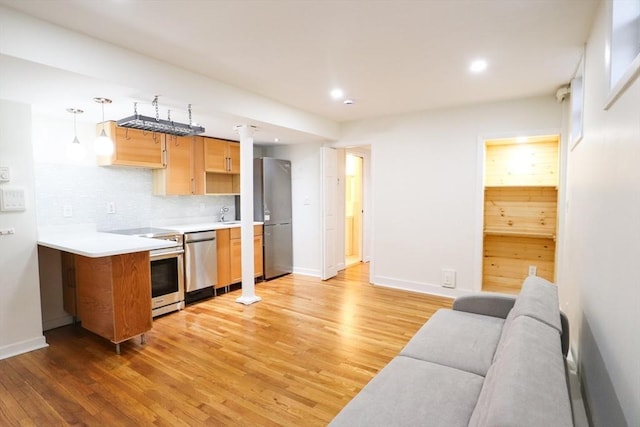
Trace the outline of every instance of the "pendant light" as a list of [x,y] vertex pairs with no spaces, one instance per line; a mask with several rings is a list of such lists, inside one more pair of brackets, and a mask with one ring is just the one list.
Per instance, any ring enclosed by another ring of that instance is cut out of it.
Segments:
[[83,160],[85,153],[84,147],[81,144],[77,136],[77,132],[76,121],[77,114],[82,114],[84,111],[80,109],[73,108],[69,108],[65,110],[70,113],[74,114],[74,138],[72,142],[67,145],[66,155],[69,160],[80,162],[79,161]]
[[100,156],[110,156],[114,150],[114,146],[112,141],[106,134],[104,127],[105,126],[104,119],[104,104],[109,104],[112,102],[110,99],[99,97],[93,98],[93,100],[102,105],[102,129],[99,135],[96,139],[94,145],[96,154]]

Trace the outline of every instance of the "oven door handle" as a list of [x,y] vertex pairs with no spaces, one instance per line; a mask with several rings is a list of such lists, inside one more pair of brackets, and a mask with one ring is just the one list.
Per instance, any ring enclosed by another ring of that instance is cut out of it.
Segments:
[[180,248],[178,249],[174,248],[170,248],[166,251],[158,250],[150,251],[150,261],[165,259],[178,256],[184,254],[184,249]]

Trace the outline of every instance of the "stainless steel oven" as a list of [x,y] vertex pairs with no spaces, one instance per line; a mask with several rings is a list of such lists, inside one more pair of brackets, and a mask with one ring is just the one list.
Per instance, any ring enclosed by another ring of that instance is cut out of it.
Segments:
[[151,282],[152,298],[152,316],[155,317],[159,315],[183,309],[185,296],[184,279],[184,258],[183,235],[174,231],[155,228],[142,228],[138,229],[112,231],[115,233],[167,240],[173,242],[174,246],[150,251]]

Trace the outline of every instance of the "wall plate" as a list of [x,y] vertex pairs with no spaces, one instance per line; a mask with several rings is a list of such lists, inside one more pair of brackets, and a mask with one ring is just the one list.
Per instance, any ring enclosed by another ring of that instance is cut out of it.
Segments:
[[0,211],[6,212],[11,211],[25,211],[25,192],[24,188],[12,187],[2,187],[0,190]]
[[0,182],[9,182],[10,180],[10,168],[7,166],[0,166]]

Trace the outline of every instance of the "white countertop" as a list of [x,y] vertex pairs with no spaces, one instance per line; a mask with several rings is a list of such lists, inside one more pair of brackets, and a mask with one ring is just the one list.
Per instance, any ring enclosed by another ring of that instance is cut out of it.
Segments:
[[[160,227],[162,228],[179,232],[184,233],[198,232],[203,231],[207,231],[230,228],[235,228],[241,226],[240,222],[233,222],[207,222],[190,224],[164,225]],[[253,225],[263,225],[263,222],[253,222]]]
[[75,254],[93,258],[152,250],[171,247],[176,244],[164,240],[122,235],[103,232],[90,231],[68,232],[41,232],[40,230],[38,240],[39,245]]

